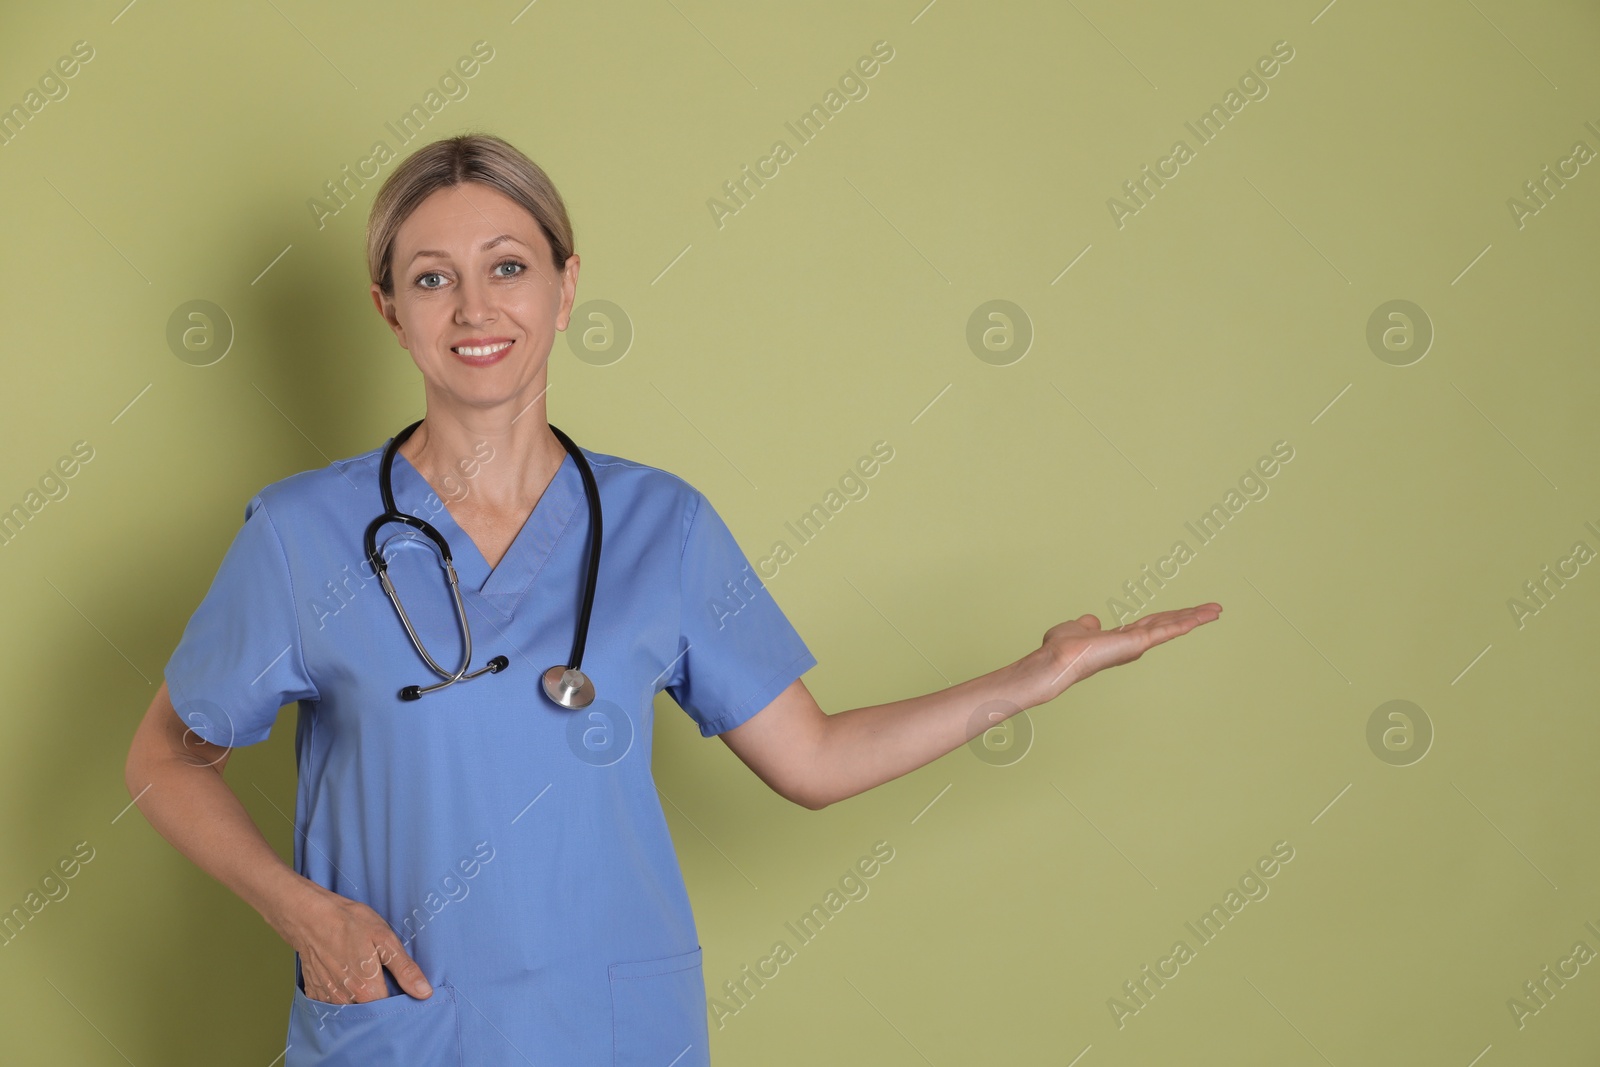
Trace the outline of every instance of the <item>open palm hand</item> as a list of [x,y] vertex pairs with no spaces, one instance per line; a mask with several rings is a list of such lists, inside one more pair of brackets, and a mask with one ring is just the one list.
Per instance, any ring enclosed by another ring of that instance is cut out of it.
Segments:
[[1032,685],[1040,695],[1037,704],[1052,699],[1070,686],[1104,669],[1134,661],[1150,648],[1170,640],[1220,616],[1222,609],[1219,603],[1212,602],[1201,605],[1152,614],[1110,630],[1104,630],[1095,614],[1087,614],[1057,624],[1046,631],[1041,647],[1022,661]]

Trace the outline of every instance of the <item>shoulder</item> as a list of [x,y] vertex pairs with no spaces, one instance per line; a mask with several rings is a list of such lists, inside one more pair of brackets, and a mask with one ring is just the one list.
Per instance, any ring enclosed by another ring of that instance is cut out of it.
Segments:
[[664,504],[686,511],[690,516],[705,498],[697,488],[681,476],[656,466],[579,446],[592,468],[598,486],[634,501]]
[[378,498],[378,466],[382,451],[382,446],[336,461],[325,466],[297,472],[263,486],[246,502],[245,515],[247,519],[259,508],[263,508],[276,527],[296,526],[306,519],[321,519],[332,513],[344,511],[359,504],[381,510],[375,503]]
[[723,525],[717,509],[699,488],[683,477],[668,470],[635,460],[582,448],[584,455],[589,459],[604,500],[621,501],[628,514],[648,536],[659,537],[679,550],[680,555],[688,552],[691,544],[708,530],[714,534]]

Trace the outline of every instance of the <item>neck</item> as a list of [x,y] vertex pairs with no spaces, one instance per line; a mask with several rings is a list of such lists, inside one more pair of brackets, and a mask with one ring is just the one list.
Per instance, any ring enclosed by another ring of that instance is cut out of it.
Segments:
[[548,426],[543,391],[533,400],[486,408],[430,402],[424,420],[398,450],[422,474],[447,505],[527,512],[536,503],[567,453]]

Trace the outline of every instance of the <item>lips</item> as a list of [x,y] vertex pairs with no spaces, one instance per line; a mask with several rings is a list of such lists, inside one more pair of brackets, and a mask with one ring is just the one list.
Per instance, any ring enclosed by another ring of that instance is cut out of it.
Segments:
[[452,346],[451,350],[458,360],[475,367],[484,367],[492,365],[503,359],[512,350],[514,343],[512,339],[475,339],[471,342]]

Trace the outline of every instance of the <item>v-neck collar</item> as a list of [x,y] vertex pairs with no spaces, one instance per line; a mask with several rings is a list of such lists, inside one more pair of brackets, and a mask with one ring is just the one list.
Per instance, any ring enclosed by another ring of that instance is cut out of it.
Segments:
[[[587,499],[574,458],[568,453],[498,564],[491,568],[471,537],[458,525],[444,501],[402,452],[396,450],[392,470],[392,488],[398,509],[428,521],[448,542],[464,597],[474,595],[508,619],[544,565],[556,543],[577,512],[579,502]],[[442,506],[433,511],[432,500]]]

